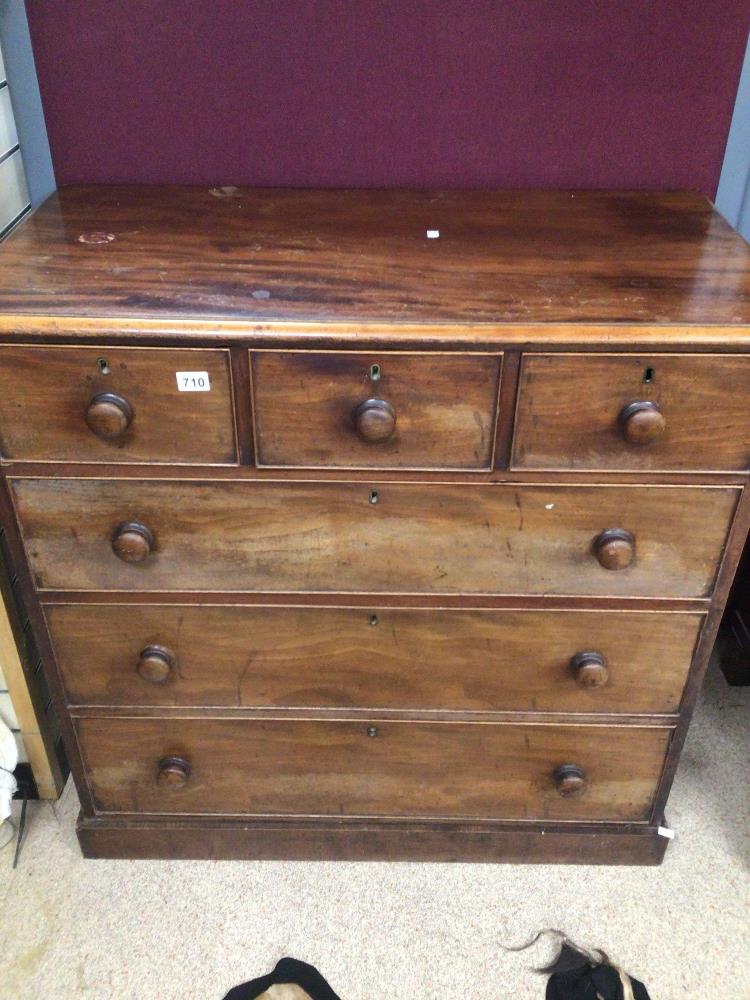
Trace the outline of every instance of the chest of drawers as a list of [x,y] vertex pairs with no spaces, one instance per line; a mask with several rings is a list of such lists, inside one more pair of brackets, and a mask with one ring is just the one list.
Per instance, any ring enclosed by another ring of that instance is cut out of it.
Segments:
[[89,856],[519,860],[657,863],[665,851],[665,806],[689,720],[750,520],[750,252],[705,201],[688,194],[328,192],[69,187],[45,204],[0,248],[0,440],[4,558],[16,576],[50,684],[81,801],[79,840]]

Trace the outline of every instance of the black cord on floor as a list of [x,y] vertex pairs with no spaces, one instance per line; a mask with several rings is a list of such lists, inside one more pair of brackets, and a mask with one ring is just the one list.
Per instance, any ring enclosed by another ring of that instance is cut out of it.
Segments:
[[[0,770],[4,771],[12,776],[16,783],[16,789],[15,796],[20,791],[22,794],[22,803],[19,824],[17,830],[14,823],[8,818],[6,821],[10,828],[16,835],[16,846],[12,866],[13,870],[17,868],[18,862],[26,828],[27,814],[27,806],[30,792],[34,793],[35,789],[30,788],[28,782],[18,778],[17,774],[4,767],[0,766]],[[12,833],[8,841],[0,846],[1,849],[9,845],[13,839]]]
[[24,785],[21,813],[12,868],[16,869],[20,855],[21,848],[24,836],[26,825],[26,821],[28,797],[28,790]]

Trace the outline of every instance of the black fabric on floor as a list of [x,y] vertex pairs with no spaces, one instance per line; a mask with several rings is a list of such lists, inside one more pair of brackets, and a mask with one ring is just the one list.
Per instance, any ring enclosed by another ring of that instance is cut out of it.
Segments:
[[341,1000],[327,982],[313,966],[295,959],[286,957],[281,959],[271,973],[233,988],[226,995],[224,1000],[253,1000],[261,995],[272,986],[278,984],[296,984],[305,990],[312,1000]]
[[[585,956],[567,945],[563,944],[558,960],[567,970],[552,973],[548,981],[546,993],[546,1000],[612,1000],[624,1000],[624,991],[621,979],[616,969],[606,964],[592,966]],[[651,1000],[644,985],[630,976],[634,1000]]]
[[[624,1000],[625,994],[620,976],[616,969],[607,964],[592,965],[588,957],[564,943],[555,964],[565,970],[552,972],[547,984],[545,1000]],[[235,987],[225,996],[224,1000],[254,1000],[275,984],[296,984],[306,991],[312,1000],[341,1000],[327,982],[313,966],[291,958],[282,958],[271,973]],[[642,983],[630,977],[634,1000],[650,1000],[649,994]]]

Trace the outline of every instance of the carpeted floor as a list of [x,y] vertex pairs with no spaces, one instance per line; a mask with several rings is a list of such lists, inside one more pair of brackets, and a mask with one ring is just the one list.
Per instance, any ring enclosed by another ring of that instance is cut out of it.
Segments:
[[77,803],[71,787],[56,808],[35,805],[19,869],[11,873],[11,849],[0,854],[0,997],[4,1000],[73,1000],[219,1000],[230,986],[269,971],[280,956],[289,955],[314,963],[344,1000],[413,1000],[467,997],[477,1000],[544,998],[544,982],[527,968],[548,956],[543,947],[520,955],[503,953],[501,942],[518,943],[542,927],[561,927],[582,943],[599,946],[649,986],[653,1000],[749,1000],[750,989],[750,689],[728,689],[717,671],[712,670],[686,747],[667,817],[678,834],[661,869],[465,865],[82,861],[73,832]]

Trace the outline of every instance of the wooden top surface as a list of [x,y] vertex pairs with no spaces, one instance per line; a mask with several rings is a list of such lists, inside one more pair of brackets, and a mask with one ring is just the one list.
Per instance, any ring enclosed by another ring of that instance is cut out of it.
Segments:
[[[605,323],[609,324],[750,325],[750,248],[700,196],[689,193],[536,192],[226,189],[130,186],[63,188],[0,245],[0,326],[10,329],[12,315],[168,320],[237,320],[250,323],[293,322],[472,324]],[[103,243],[80,242],[88,233],[115,237]],[[439,230],[439,238],[427,238],[427,230]]]

